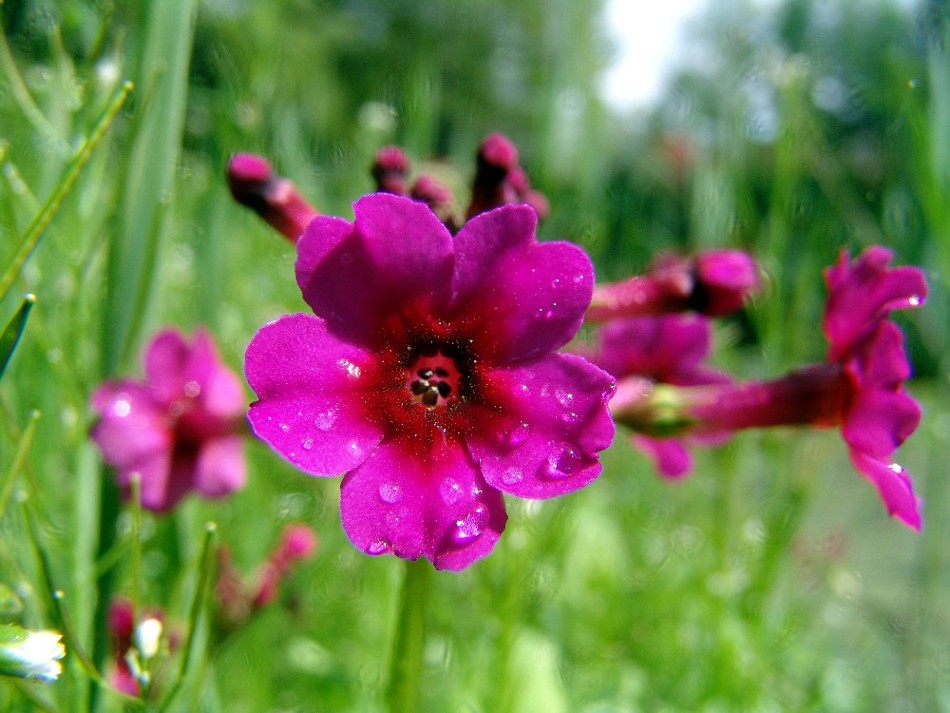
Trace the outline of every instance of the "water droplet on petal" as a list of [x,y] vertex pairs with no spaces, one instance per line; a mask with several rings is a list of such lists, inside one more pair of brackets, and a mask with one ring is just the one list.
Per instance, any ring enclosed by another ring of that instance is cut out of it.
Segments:
[[555,392],[555,398],[561,406],[568,408],[572,406],[574,401],[574,393],[562,389],[557,389]]
[[367,554],[376,555],[387,552],[390,548],[389,543],[383,539],[377,539],[369,544],[366,550]]
[[398,502],[402,496],[402,490],[398,483],[385,483],[380,486],[378,491],[380,497],[384,502],[392,504]]
[[303,449],[308,451],[313,449],[314,443],[314,438],[308,437],[302,441],[301,446]]
[[573,449],[569,447],[565,447],[556,454],[549,457],[543,469],[543,473],[548,477],[554,479],[559,479],[568,477],[576,473],[583,465],[583,457]]
[[567,423],[572,423],[576,422],[579,418],[578,413],[573,411],[568,411],[561,414],[561,420]]
[[452,538],[457,545],[464,545],[469,543],[482,534],[488,520],[488,508],[482,503],[475,503],[465,516],[455,521],[455,528],[452,534]]
[[560,278],[554,278],[551,283],[551,287],[557,289],[555,288],[559,288],[561,282]]
[[574,284],[580,284],[586,281],[586,276],[583,274],[578,274],[574,276],[573,276],[572,280]]
[[314,425],[322,431],[329,431],[333,426],[337,418],[338,413],[335,408],[328,408],[318,412],[314,419]]
[[460,484],[451,478],[445,478],[440,485],[440,495],[443,501],[448,505],[453,505],[459,501],[462,495],[462,490]]
[[503,471],[501,478],[506,485],[515,485],[519,483],[523,480],[524,474],[522,470],[516,467],[510,467]]
[[530,427],[528,423],[520,422],[511,427],[500,430],[497,435],[500,444],[510,447],[515,447],[523,443],[527,439],[530,432]]
[[892,463],[887,467],[895,473],[899,474],[903,473],[904,468],[903,470],[902,466],[897,463]]
[[184,383],[183,390],[184,394],[188,397],[193,398],[199,395],[201,391],[201,387],[199,383],[193,380]]
[[290,430],[290,426],[286,423],[282,423],[278,425],[283,432],[287,432]]
[[363,453],[363,448],[357,441],[352,441],[347,444],[346,449],[349,454],[354,458],[358,458],[362,457]]
[[922,302],[922,298],[918,295],[913,295],[909,298],[908,302],[910,306],[919,306]]

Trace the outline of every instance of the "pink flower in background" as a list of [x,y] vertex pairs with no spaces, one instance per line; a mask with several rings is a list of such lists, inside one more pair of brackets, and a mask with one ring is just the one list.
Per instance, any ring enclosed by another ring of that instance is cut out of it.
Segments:
[[[623,411],[628,403],[640,401],[645,393],[651,393],[657,384],[684,386],[729,383],[730,377],[703,364],[710,350],[711,338],[709,320],[694,314],[621,318],[608,322],[599,331],[596,344],[587,357],[618,379],[618,390],[611,402],[611,408]],[[671,479],[688,474],[692,470],[693,460],[682,439],[672,437],[666,438],[634,433],[632,440],[635,446],[650,457],[661,474]],[[686,440],[695,440],[694,436],[686,435]]]
[[850,384],[850,392],[841,428],[854,467],[877,488],[890,513],[915,529],[921,528],[919,505],[908,474],[890,458],[892,454],[916,429],[921,419],[921,407],[902,387],[912,373],[903,344],[903,336],[897,325],[887,319],[892,310],[922,306],[927,294],[927,286],[922,272],[912,266],[890,268],[891,251],[874,245],[852,262],[845,253],[825,274],[829,292],[824,318],[824,331],[829,341],[828,362],[839,364]]
[[454,239],[427,205],[399,196],[380,193],[363,197],[355,205],[355,222],[326,216],[313,220],[298,243],[297,279],[304,297],[315,313],[286,315],[262,327],[246,349],[246,378],[258,396],[248,415],[254,433],[290,462],[311,475],[345,474],[341,487],[341,518],[346,533],[357,547],[370,554],[392,553],[404,558],[428,557],[437,568],[459,570],[491,552],[507,520],[502,492],[529,498],[546,498],[574,491],[595,479],[601,468],[596,454],[608,446],[615,430],[606,403],[614,388],[611,377],[579,356],[552,353],[571,339],[579,327],[591,295],[594,273],[588,256],[576,246],[564,242],[538,243],[533,237],[538,215],[528,206],[505,206],[468,220]]
[[169,329],[159,332],[145,350],[145,380],[119,379],[106,381],[92,395],[92,405],[99,418],[91,433],[105,461],[115,469],[118,482],[127,498],[130,493],[131,479],[135,473],[140,477],[142,507],[157,512],[169,511],[191,490],[209,498],[222,497],[242,487],[246,478],[242,438],[244,432],[246,401],[240,379],[220,361],[210,335],[202,329],[197,330],[191,344],[177,331]]
[[660,255],[645,273],[614,283],[596,285],[587,314],[588,321],[602,321],[628,317],[656,315],[692,311],[709,316],[724,316],[742,308],[746,300],[762,288],[757,264],[750,254],[735,250],[716,250],[703,252],[691,257],[669,254]]
[[890,456],[916,430],[922,414],[919,405],[903,388],[911,372],[900,329],[888,319],[891,310],[922,305],[928,291],[922,272],[914,267],[890,268],[891,252],[875,245],[852,262],[844,253],[837,264],[826,271],[828,298],[824,318],[824,331],[830,344],[826,363],[807,366],[772,381],[689,387],[653,393],[639,383],[618,383],[618,399],[610,405],[617,419],[635,429],[650,431],[655,425],[672,424],[671,433],[710,434],[718,435],[746,428],[795,425],[840,427],[854,467],[876,487],[889,513],[916,531],[921,526],[920,507],[909,476]]
[[220,608],[221,624],[233,628],[244,622],[253,613],[275,601],[279,592],[280,584],[298,563],[312,557],[317,550],[318,540],[316,533],[308,526],[301,524],[292,524],[285,528],[278,544],[258,570],[252,583],[247,583],[232,562],[230,550],[224,545],[219,550],[219,576],[216,588],[216,595]]

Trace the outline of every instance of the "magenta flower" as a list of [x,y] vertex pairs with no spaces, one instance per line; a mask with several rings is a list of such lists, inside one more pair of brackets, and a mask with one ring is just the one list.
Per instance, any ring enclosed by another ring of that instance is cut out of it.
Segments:
[[232,157],[227,168],[228,183],[233,197],[239,203],[252,209],[271,226],[290,240],[296,242],[306,226],[318,213],[302,196],[293,182],[274,173],[270,163],[262,157],[253,154],[241,153]]
[[222,497],[242,487],[246,478],[242,439],[246,400],[239,378],[220,361],[210,335],[205,330],[197,329],[192,345],[177,331],[169,329],[156,334],[148,346],[145,356],[145,380],[118,379],[106,381],[92,395],[92,406],[100,418],[90,433],[105,461],[115,469],[118,483],[128,498],[133,474],[140,477],[142,507],[162,513],[170,510],[191,490],[209,498]]
[[619,282],[596,286],[587,315],[589,321],[601,321],[627,317],[657,315],[691,311],[710,316],[722,316],[740,310],[747,299],[761,289],[758,267],[753,258],[745,252],[733,250],[706,251],[690,258],[668,253],[659,257],[645,275],[638,275]]
[[[677,424],[678,433],[721,434],[745,428],[791,425],[839,426],[854,467],[876,487],[889,513],[915,530],[920,528],[920,507],[909,476],[890,456],[916,430],[922,414],[919,406],[903,387],[911,372],[900,329],[887,318],[893,309],[921,306],[928,290],[921,271],[912,267],[890,268],[891,251],[873,246],[852,262],[845,253],[836,265],[825,272],[829,293],[824,319],[824,331],[830,343],[826,363],[807,366],[773,381],[682,388],[655,395],[641,389],[638,397],[610,404],[617,419],[636,429],[651,431],[654,424]],[[629,392],[621,382],[617,394]]]
[[[627,318],[610,321],[600,329],[598,342],[587,358],[618,378],[618,390],[610,404],[612,410],[629,411],[631,404],[641,403],[645,395],[653,393],[657,384],[684,386],[727,383],[731,380],[726,375],[703,364],[710,350],[711,336],[708,320],[695,314]],[[652,459],[658,471],[667,478],[678,478],[692,471],[693,460],[682,439],[671,437],[655,437],[634,431],[632,443]],[[663,431],[656,421],[655,414],[651,414],[651,431]],[[686,440],[695,440],[696,436],[686,435]],[[678,425],[674,423],[670,426],[674,431]]]
[[355,203],[355,221],[320,216],[310,224],[298,244],[297,278],[304,298],[317,315],[291,314],[263,326],[247,347],[246,378],[260,399],[251,405],[249,420],[254,433],[295,466],[312,475],[345,474],[341,487],[341,519],[350,541],[369,554],[393,553],[404,558],[428,557],[437,568],[460,570],[493,550],[507,520],[502,492],[529,498],[545,498],[571,492],[591,482],[601,470],[596,454],[609,445],[615,428],[605,405],[614,387],[610,376],[580,357],[552,352],[569,341],[580,326],[594,284],[592,265],[584,251],[566,242],[537,243],[534,236],[537,214],[527,206],[505,206],[470,219],[454,238],[426,205],[404,197],[377,192]]

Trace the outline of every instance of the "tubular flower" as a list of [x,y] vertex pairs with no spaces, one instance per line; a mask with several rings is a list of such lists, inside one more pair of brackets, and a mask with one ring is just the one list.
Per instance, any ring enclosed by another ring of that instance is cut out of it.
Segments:
[[274,173],[270,163],[262,157],[241,152],[230,159],[227,169],[227,179],[233,197],[237,202],[254,210],[261,218],[291,241],[295,242],[311,219],[317,215],[316,211],[302,196],[293,182]]
[[208,498],[222,497],[242,487],[246,478],[242,439],[244,429],[245,395],[238,377],[221,363],[210,335],[205,330],[198,329],[191,344],[177,331],[169,329],[158,333],[149,344],[145,356],[145,380],[118,379],[106,381],[92,395],[92,406],[100,417],[91,434],[106,462],[115,468],[118,481],[126,496],[130,495],[132,477],[137,474],[140,478],[142,507],[157,512],[169,511],[192,489]]
[[[673,412],[679,432],[721,434],[745,428],[800,424],[840,428],[855,469],[875,486],[889,513],[916,531],[921,526],[920,507],[909,476],[890,456],[916,430],[922,414],[919,405],[903,388],[911,372],[900,329],[887,318],[893,309],[921,306],[928,290],[921,271],[912,267],[890,268],[891,252],[875,245],[852,262],[844,253],[837,264],[825,272],[829,294],[822,326],[830,344],[826,363],[807,366],[776,380],[714,386],[642,390],[636,397],[611,405],[617,419],[636,429],[651,431]],[[622,382],[617,391],[622,394],[627,390]]]
[[292,314],[264,325],[247,347],[246,378],[259,397],[248,413],[252,431],[292,464],[311,475],[345,474],[341,487],[341,522],[352,543],[369,554],[391,553],[412,560],[425,555],[438,569],[461,569],[491,552],[507,521],[502,492],[529,498],[545,498],[571,492],[591,482],[601,471],[596,454],[608,446],[615,430],[606,405],[615,384],[610,376],[580,357],[552,352],[572,339],[583,318],[593,286],[592,264],[581,248],[562,242],[538,244],[534,237],[537,214],[528,206],[504,206],[469,220],[454,238],[425,204],[379,192],[356,202],[354,222],[328,217],[315,218],[299,241],[296,276],[304,298],[316,315]]
[[[589,354],[589,359],[619,379],[617,393],[611,401],[611,408],[623,411],[628,403],[637,403],[658,384],[681,386],[728,383],[731,379],[703,363],[710,350],[711,337],[708,319],[694,314],[626,318],[610,321],[600,329],[597,345]],[[682,439],[657,437],[635,432],[632,437],[633,444],[652,459],[658,471],[666,477],[675,478],[688,474],[692,469],[692,458]],[[663,431],[654,414],[651,431]],[[674,432],[678,424],[674,423],[669,425]],[[695,440],[694,436],[686,435],[686,440]]]
[[723,316],[740,310],[746,300],[762,287],[756,262],[748,253],[734,250],[706,251],[690,258],[669,254],[661,256],[646,273],[615,283],[597,285],[586,318],[591,321],[692,311],[709,316]]

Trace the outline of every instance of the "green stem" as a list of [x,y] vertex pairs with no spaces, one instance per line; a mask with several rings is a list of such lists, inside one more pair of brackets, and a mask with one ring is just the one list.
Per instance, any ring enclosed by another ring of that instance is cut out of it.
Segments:
[[132,82],[125,82],[107,107],[101,118],[97,121],[91,134],[80,145],[73,156],[63,177],[28,226],[12,259],[0,279],[0,297],[5,296],[67,196],[93,153],[123,105],[132,87]]
[[414,713],[420,710],[420,696],[426,628],[426,618],[432,568],[428,561],[421,559],[405,562],[399,607],[399,615],[394,641],[387,694],[388,710],[392,713]]

